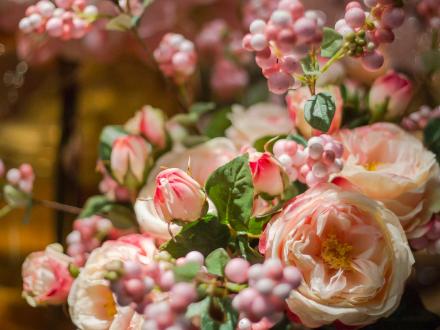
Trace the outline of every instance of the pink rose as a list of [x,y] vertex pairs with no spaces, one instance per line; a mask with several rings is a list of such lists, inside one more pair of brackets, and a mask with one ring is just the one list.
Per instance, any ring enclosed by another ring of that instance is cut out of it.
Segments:
[[[304,114],[304,107],[307,100],[311,97],[309,89],[306,87],[302,87],[294,91],[289,92],[286,97],[287,104],[289,113],[293,121],[295,126],[304,137],[309,138],[312,136],[321,134],[321,132],[312,128],[305,119]],[[326,88],[318,88],[317,92],[329,91],[333,95],[336,101],[336,109],[328,134],[333,134],[338,131],[342,123],[343,101],[339,88],[336,86],[330,86]]]
[[145,265],[151,263],[157,250],[153,240],[136,234],[123,237],[116,241],[107,241],[101,247],[94,250],[91,254],[80,274],[75,281],[69,294],[68,300],[70,316],[73,322],[79,329],[96,330],[142,330],[143,316],[138,314],[129,306],[125,307],[118,306],[112,293],[109,287],[109,282],[103,278],[107,271],[105,266],[110,262],[116,260],[124,262],[127,261],[134,261]]
[[125,125],[125,129],[132,134],[138,134],[143,136],[149,140],[149,142],[160,149],[165,148],[167,140],[166,132],[165,127],[165,117],[162,111],[151,106],[147,105],[137,112],[134,117],[129,120]]
[[426,224],[430,221],[433,214],[440,211],[440,206],[438,202],[440,194],[440,170],[433,153],[427,150],[420,141],[394,124],[379,123],[372,125],[358,128],[351,130],[341,130],[339,137],[344,147],[344,168],[339,175],[358,187],[362,193],[371,198],[381,202],[398,216],[408,238],[418,238],[425,234],[427,230]]
[[382,114],[377,112],[385,111],[385,119],[389,120],[403,115],[413,95],[413,83],[404,75],[391,71],[386,74],[376,79],[371,87],[369,95],[369,107],[373,114],[379,116]]
[[68,269],[70,263],[73,262],[71,258],[61,252],[63,248],[58,244],[51,244],[43,251],[31,253],[26,259],[22,267],[23,289],[23,296],[31,306],[35,307],[41,305],[59,305],[66,302],[73,280]]
[[170,222],[177,220],[187,222],[191,222],[197,220],[207,212],[207,197],[203,189],[194,179],[181,169],[171,168],[160,172],[156,179],[156,189],[154,195],[154,203],[157,211],[165,221]]
[[128,135],[117,138],[113,143],[110,162],[112,173],[119,183],[130,186],[132,185],[137,186],[143,183],[144,179],[147,162],[151,152],[151,147],[142,137],[134,135]]
[[262,153],[254,151],[249,151],[249,163],[252,175],[255,194],[267,194],[271,196],[276,196],[280,195],[284,192],[286,177],[279,162],[267,152]]
[[301,271],[303,278],[301,285],[293,291],[287,301],[288,307],[301,321],[306,327],[318,327],[338,321],[350,326],[363,326],[374,322],[383,317],[389,316],[399,305],[406,281],[411,272],[414,261],[403,231],[396,216],[380,204],[357,192],[351,191],[331,184],[323,183],[310,189],[305,193],[291,200],[281,213],[274,218],[268,225],[261,240],[260,247],[265,253],[266,258],[278,258],[286,265],[293,265]]

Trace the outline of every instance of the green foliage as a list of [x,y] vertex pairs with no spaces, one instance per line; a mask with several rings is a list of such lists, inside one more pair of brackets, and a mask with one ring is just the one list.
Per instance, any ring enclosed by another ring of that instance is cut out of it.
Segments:
[[174,276],[175,280],[178,282],[191,282],[196,276],[200,270],[201,267],[198,263],[194,262],[188,262],[184,264],[173,268]]
[[305,147],[307,146],[307,141],[303,136],[296,134],[291,134],[287,136],[287,139],[290,140],[294,141],[301,145]]
[[209,273],[220,276],[224,276],[224,269],[226,265],[230,259],[228,254],[227,253],[224,248],[219,248],[210,253],[206,258],[205,263]]
[[226,107],[216,111],[212,116],[209,121],[204,130],[204,134],[210,138],[220,137],[225,135],[225,130],[231,126],[231,122],[227,115],[231,112],[231,107]]
[[429,150],[431,150],[436,156],[438,161],[440,162],[440,118],[435,118],[430,120],[424,130],[424,140],[425,144]]
[[308,56],[301,60],[300,63],[303,71],[305,75],[312,76],[318,76],[319,74],[319,65],[317,61],[312,61],[312,59],[309,54]]
[[343,44],[343,39],[342,35],[337,32],[333,29],[326,27],[324,27],[323,35],[323,39],[321,45],[321,56],[323,57],[330,58],[334,56],[341,48]]
[[248,227],[248,223],[252,214],[254,192],[253,189],[252,177],[248,161],[248,154],[236,158],[216,170],[208,179],[206,185],[206,191],[209,197],[216,207],[220,221],[231,225],[231,227],[237,231],[246,231]]
[[326,92],[322,92],[312,96],[306,103],[304,111],[304,115],[307,122],[314,128],[319,130],[323,132],[327,132],[331,125],[336,109],[334,97],[330,93]]
[[232,307],[230,298],[226,297],[222,298],[216,297],[207,297],[200,302],[191,304],[187,310],[186,317],[191,318],[196,316],[200,316],[200,328],[204,330],[235,330],[238,322],[238,312]]
[[270,136],[265,136],[258,139],[254,142],[253,146],[256,150],[260,152],[265,152],[264,148],[267,143],[268,151],[272,152],[275,142],[286,137],[285,135],[281,135],[277,136],[269,135]]
[[247,260],[252,263],[261,263],[264,259],[264,257],[254,248],[250,245],[250,243],[249,239],[247,235],[238,235],[236,241],[236,246],[238,250],[238,254],[243,258]]
[[106,26],[107,31],[108,30],[115,31],[120,31],[122,32],[130,30],[136,23],[132,18],[130,15],[123,13],[109,20]]
[[175,238],[162,245],[161,249],[165,250],[171,254],[175,258],[183,257],[189,252],[195,250],[200,252],[206,256],[214,250],[221,247],[226,247],[230,237],[229,228],[225,225],[219,222],[218,218],[208,215],[198,221],[190,223],[184,226],[181,231],[177,234]]

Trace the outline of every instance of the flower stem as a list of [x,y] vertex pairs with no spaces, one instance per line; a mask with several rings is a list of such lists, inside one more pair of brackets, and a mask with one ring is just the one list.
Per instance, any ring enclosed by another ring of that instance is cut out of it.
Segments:
[[4,207],[0,209],[0,218],[1,218],[5,216],[14,209],[9,205],[5,205]]
[[50,208],[59,211],[76,215],[79,215],[82,211],[82,209],[77,207],[61,203],[55,201],[45,200],[34,199],[31,200],[35,204]]
[[321,74],[325,73],[333,64],[344,57],[347,51],[345,47],[342,47],[339,51],[334,54],[325,64],[322,68],[321,67],[320,74]]

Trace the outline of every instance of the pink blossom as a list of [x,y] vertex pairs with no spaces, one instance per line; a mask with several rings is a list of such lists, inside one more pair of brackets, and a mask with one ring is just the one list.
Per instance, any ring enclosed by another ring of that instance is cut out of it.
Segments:
[[163,112],[159,109],[154,108],[151,106],[147,105],[137,112],[134,117],[129,120],[125,125],[125,129],[132,134],[139,134],[143,136],[149,140],[149,142],[160,149],[165,148],[167,138],[165,128],[165,117]]
[[189,222],[197,220],[207,211],[207,207],[206,194],[198,183],[190,176],[181,169],[171,168],[160,172],[156,179],[156,189],[154,195],[154,202],[157,212],[162,216],[165,221],[170,222],[174,220]]
[[110,162],[112,173],[119,183],[129,185],[133,184],[137,186],[143,182],[147,163],[151,152],[151,147],[142,137],[134,135],[128,135],[117,138],[113,143]]
[[411,100],[413,95],[413,84],[405,75],[391,71],[375,80],[370,90],[369,97],[369,103],[370,111],[374,114],[382,110],[383,107],[387,107],[384,110],[385,119],[392,119],[397,118],[403,115]]
[[224,100],[228,100],[232,99],[240,93],[247,84],[249,79],[247,72],[236,64],[231,61],[224,59],[220,59],[215,63],[211,78],[211,86],[214,92],[219,99]]
[[23,295],[31,306],[48,305],[59,305],[65,303],[71,286],[73,281],[68,269],[69,265],[73,260],[62,252],[62,247],[57,244],[52,244],[47,247],[45,251],[41,251],[32,253],[28,256],[22,266],[23,288]]

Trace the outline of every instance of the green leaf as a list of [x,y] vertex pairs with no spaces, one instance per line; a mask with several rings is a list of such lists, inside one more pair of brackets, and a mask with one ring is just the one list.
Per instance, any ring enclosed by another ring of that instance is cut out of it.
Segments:
[[265,151],[264,148],[267,143],[269,143],[268,147],[268,151],[271,152],[272,152],[273,146],[274,145],[276,141],[286,138],[286,135],[272,136],[274,135],[267,135],[269,136],[265,136],[258,139],[254,142],[253,146],[256,150],[260,152],[264,152]]
[[197,114],[199,116],[211,111],[215,109],[216,108],[216,104],[213,102],[199,102],[191,105],[190,109],[189,107],[189,112]]
[[224,248],[219,248],[210,253],[206,258],[205,263],[209,273],[220,276],[223,276],[226,265],[230,259],[229,255],[227,253]]
[[229,224],[237,231],[246,231],[252,212],[254,192],[251,173],[248,161],[248,154],[236,158],[216,170],[208,179],[206,185],[206,191],[209,197],[216,207],[220,221]]
[[125,31],[129,30],[133,27],[135,23],[130,15],[123,13],[108,21],[106,28],[107,30],[118,31]]
[[431,150],[436,156],[438,161],[440,162],[440,118],[435,118],[430,120],[424,130],[424,140],[425,144],[429,150]]
[[326,92],[322,92],[312,96],[309,100],[307,100],[305,105],[304,114],[306,121],[314,128],[319,130],[323,132],[327,132],[330,127],[336,110],[335,101],[333,97],[330,93]]
[[337,32],[333,29],[326,27],[324,27],[323,35],[323,39],[321,45],[321,56],[323,57],[330,58],[337,53],[340,48],[342,47],[343,43],[343,39],[342,35]]
[[294,141],[301,145],[305,147],[307,146],[307,140],[303,137],[301,135],[295,134],[291,134],[287,136],[287,139],[290,140]]
[[245,94],[241,103],[242,104],[247,107],[257,103],[267,101],[269,97],[269,91],[267,87],[267,83],[265,81],[261,80],[250,85],[249,88],[246,88]]
[[430,50],[426,52],[421,55],[421,59],[424,68],[427,73],[433,73],[440,69],[440,52],[439,48],[434,50]]
[[111,201],[104,196],[100,195],[96,195],[89,198],[87,200],[84,206],[82,211],[79,216],[79,218],[86,218],[91,216],[100,212],[104,206],[111,202]]
[[99,156],[101,160],[106,161],[110,161],[112,147],[114,140],[119,137],[124,136],[128,134],[121,126],[106,126],[102,131],[100,137],[99,152]]
[[188,262],[184,264],[183,265],[174,267],[173,269],[175,280],[178,282],[191,282],[196,276],[200,270],[201,267],[199,263],[193,262]]
[[241,256],[243,258],[247,260],[252,263],[259,263],[263,261],[264,257],[256,250],[252,247],[250,245],[249,239],[247,236],[243,235],[238,235],[237,238],[236,246],[238,247],[238,251],[237,251]]
[[171,240],[162,245],[161,249],[165,250],[171,254],[175,258],[183,257],[189,252],[195,250],[201,252],[205,257],[214,250],[221,247],[226,247],[230,237],[229,228],[225,225],[220,223],[218,219],[210,214],[198,221],[191,223],[183,227],[181,231],[175,236],[175,240]]
[[189,318],[200,317],[201,329],[206,330],[235,330],[238,322],[238,314],[232,306],[230,298],[207,297],[198,303],[194,303],[190,305],[186,313],[186,317]]
[[302,69],[305,75],[313,76],[317,76],[319,73],[319,65],[316,60],[315,63],[313,61],[309,54],[307,57],[303,58],[300,62]]
[[231,122],[227,115],[231,112],[231,107],[225,107],[213,113],[208,124],[205,128],[203,133],[210,138],[220,137],[225,135],[225,130],[231,126]]

